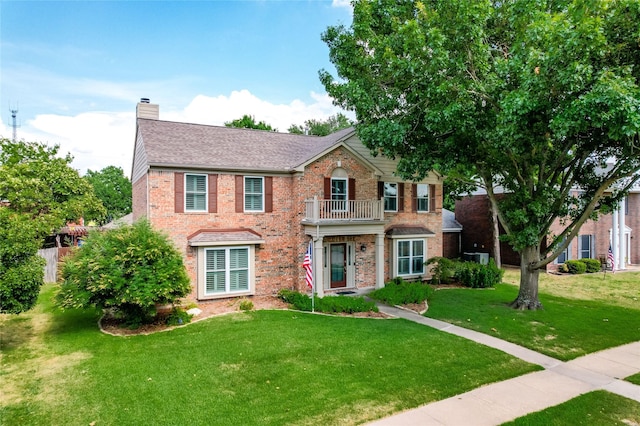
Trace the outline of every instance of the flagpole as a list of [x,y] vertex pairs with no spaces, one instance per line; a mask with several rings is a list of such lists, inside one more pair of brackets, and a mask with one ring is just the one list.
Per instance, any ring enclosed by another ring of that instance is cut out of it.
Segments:
[[[316,312],[315,311],[315,284],[316,286],[315,277],[315,273],[316,269],[314,264],[314,266],[312,276],[312,283],[311,287],[312,293],[312,313]],[[313,240],[310,241],[311,249],[310,248],[311,252],[315,254],[314,251],[315,248],[313,244]],[[312,261],[312,263],[315,263],[315,256],[313,256]]]

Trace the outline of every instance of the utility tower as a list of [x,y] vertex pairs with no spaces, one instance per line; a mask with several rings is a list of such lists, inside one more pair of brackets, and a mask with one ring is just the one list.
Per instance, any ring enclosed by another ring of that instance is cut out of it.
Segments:
[[12,110],[10,106],[10,110],[12,118],[13,139],[13,143],[17,141],[17,128],[19,127],[16,120],[17,118],[18,109],[13,109]]

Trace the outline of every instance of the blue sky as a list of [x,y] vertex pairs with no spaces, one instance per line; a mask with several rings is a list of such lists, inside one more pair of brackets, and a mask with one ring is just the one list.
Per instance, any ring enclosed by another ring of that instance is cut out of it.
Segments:
[[60,144],[62,153],[70,152],[75,158],[73,165],[83,173],[88,169],[98,170],[108,165],[121,166],[127,175],[130,171],[135,130],[135,105],[142,96],[160,105],[160,119],[219,125],[248,113],[284,131],[292,124],[301,124],[309,118],[322,119],[341,111],[332,105],[318,79],[319,69],[335,70],[328,59],[328,48],[319,38],[328,25],[351,24],[351,10],[346,0],[305,1],[46,1],[0,0],[0,136],[12,137],[10,108],[18,108],[18,139]]

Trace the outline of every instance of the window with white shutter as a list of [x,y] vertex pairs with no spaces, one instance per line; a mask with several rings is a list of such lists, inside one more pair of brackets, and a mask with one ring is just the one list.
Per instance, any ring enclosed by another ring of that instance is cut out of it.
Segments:
[[185,174],[185,186],[184,190],[185,194],[185,211],[207,211],[207,175]]
[[245,292],[249,290],[249,247],[221,247],[215,248],[205,249],[205,284],[204,295],[207,296],[219,294],[230,294],[238,292]]

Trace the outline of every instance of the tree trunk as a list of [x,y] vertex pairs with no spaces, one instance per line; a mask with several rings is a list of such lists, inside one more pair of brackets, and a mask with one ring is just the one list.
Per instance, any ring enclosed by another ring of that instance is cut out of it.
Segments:
[[521,264],[520,269],[521,273],[519,293],[516,299],[509,306],[519,310],[536,310],[544,308],[538,298],[539,269],[532,269],[530,265],[537,263],[540,259],[539,247],[528,247],[521,251]]
[[491,207],[493,227],[493,248],[494,260],[498,268],[502,268],[501,259],[501,253],[499,229],[499,225],[497,212],[495,206],[492,205]]

